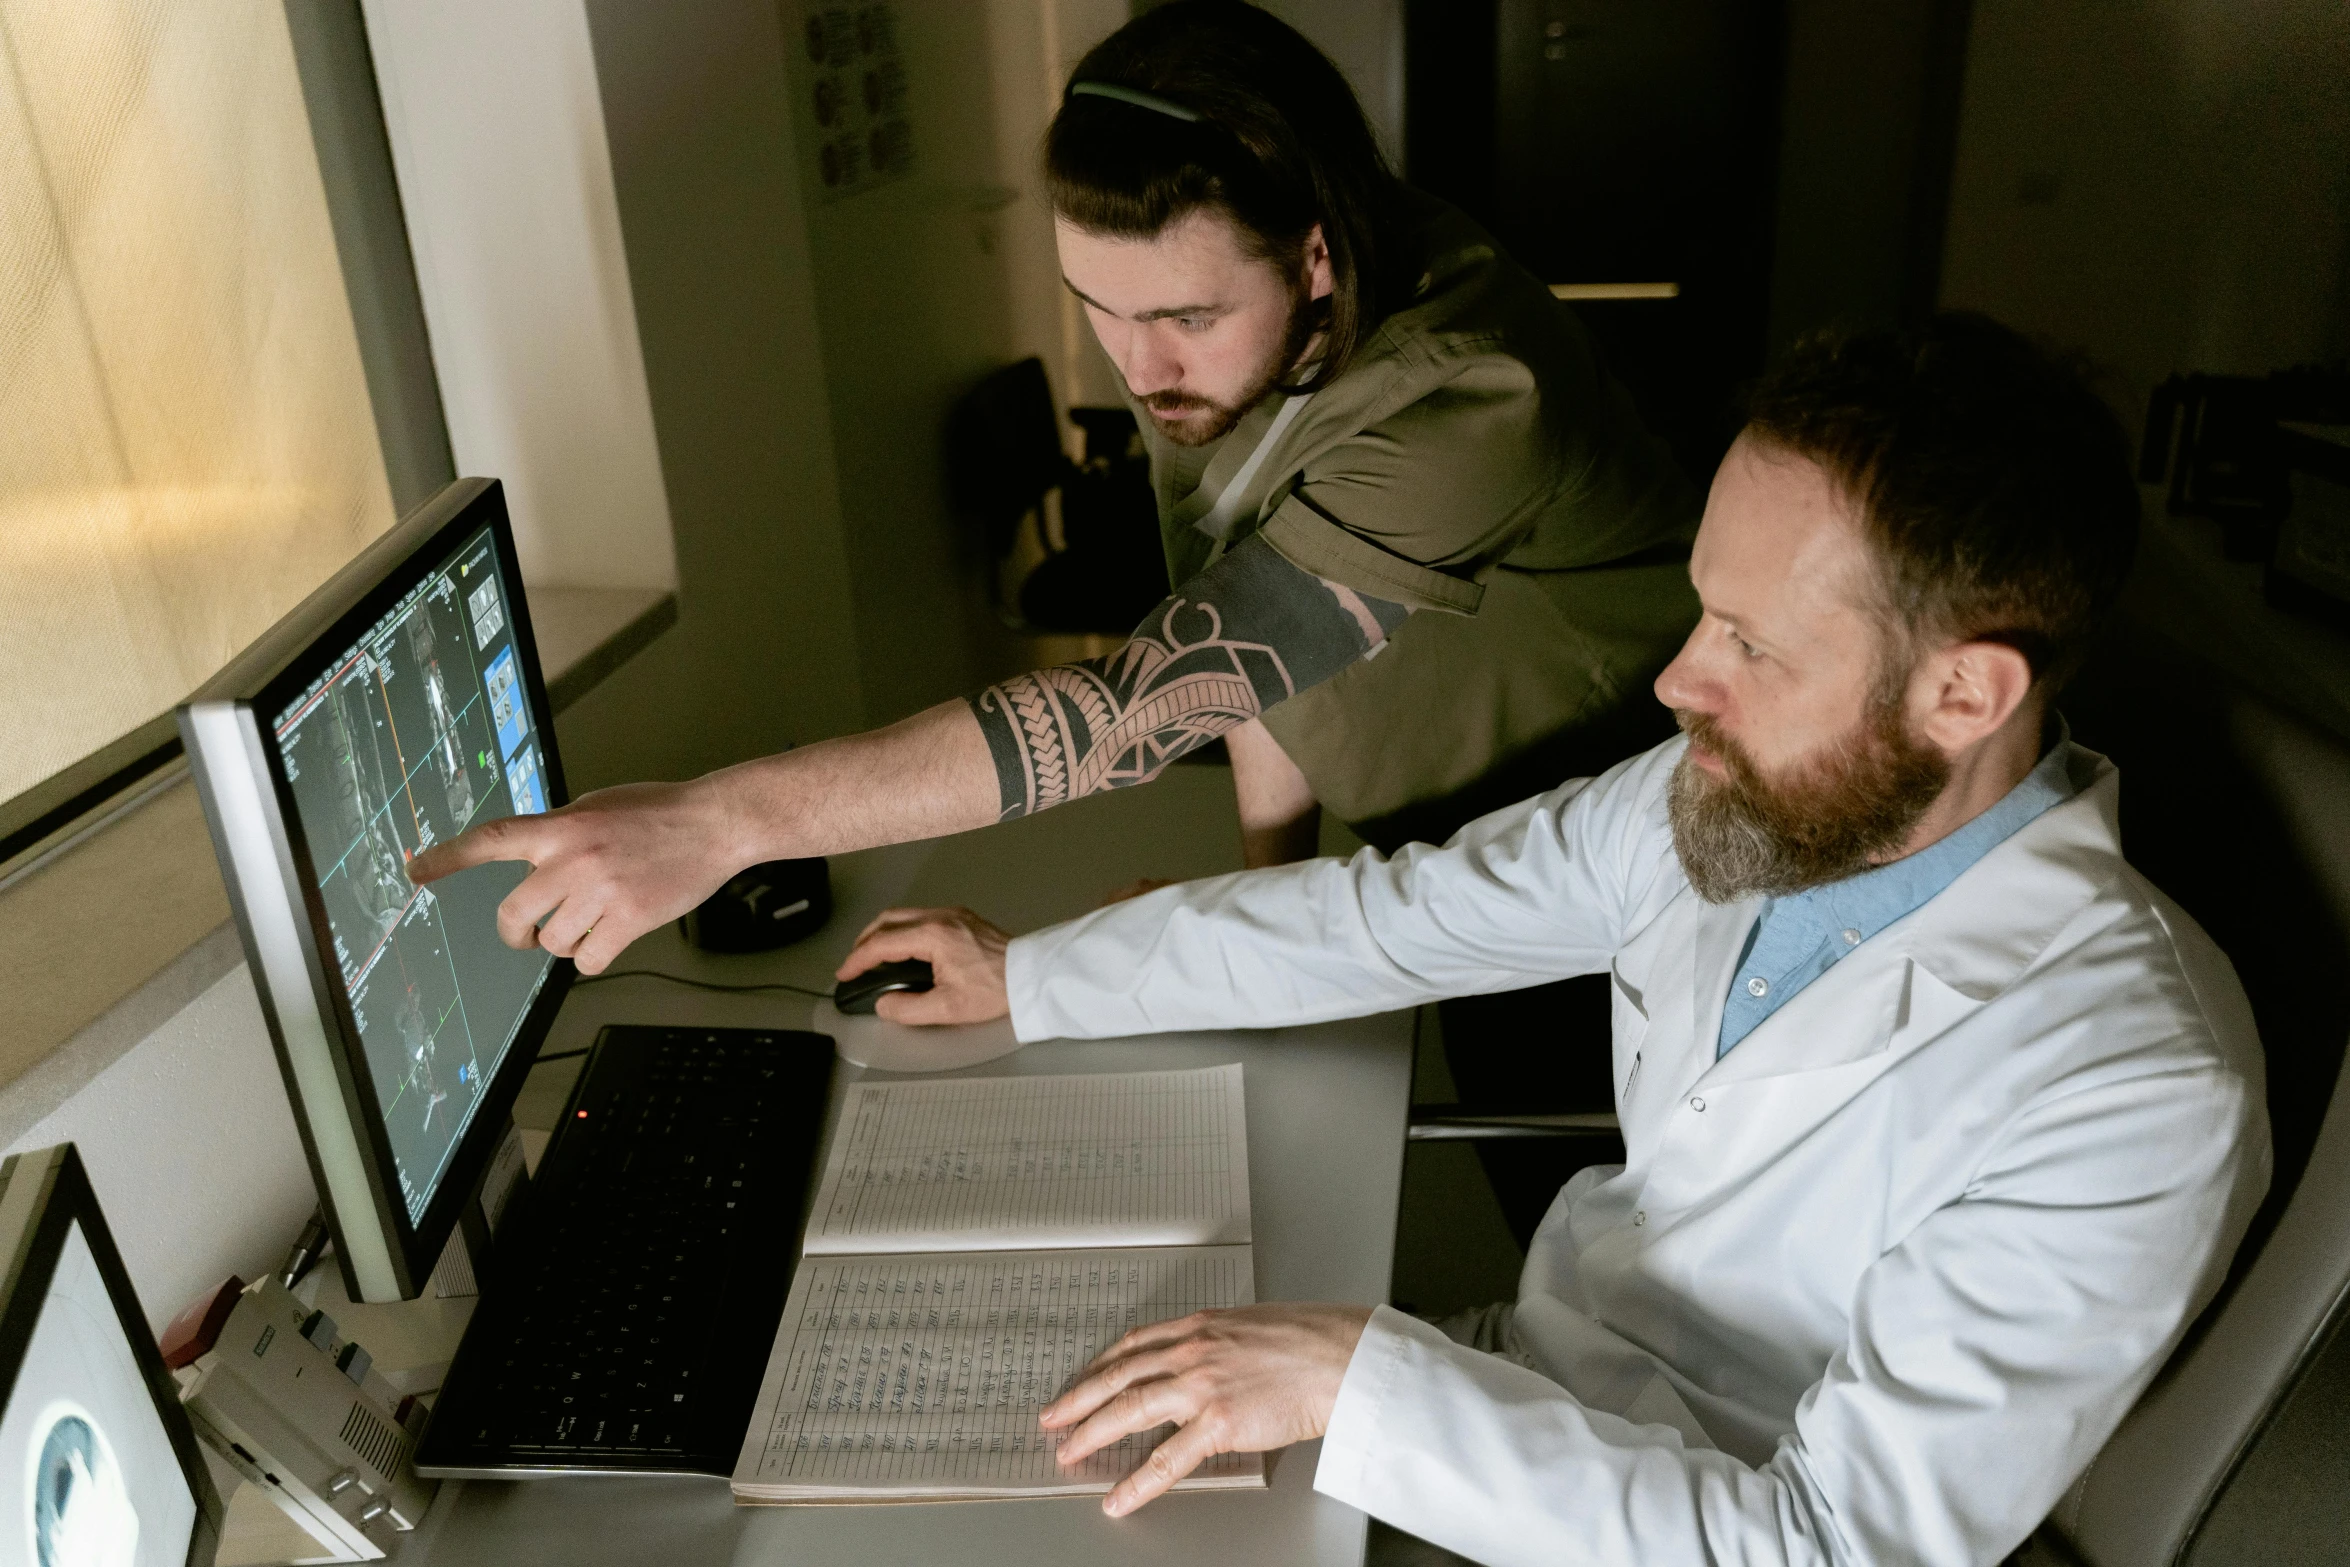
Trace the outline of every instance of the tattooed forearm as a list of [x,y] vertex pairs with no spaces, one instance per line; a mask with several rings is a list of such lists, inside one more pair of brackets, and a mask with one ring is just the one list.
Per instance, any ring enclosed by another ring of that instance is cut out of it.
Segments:
[[1105,788],[1146,781],[1179,755],[1253,716],[1294,689],[1277,653],[1267,646],[1227,638],[1214,607],[1177,598],[1161,606],[1156,634],[1143,630],[1113,655],[1015,677],[971,699],[996,761],[1005,818],[1026,814]]
[[1259,539],[1246,540],[1157,608],[1122,649],[1105,657],[1017,676],[968,699],[988,741],[998,775],[1003,818],[1025,815],[1096,791],[1148,781],[1173,760],[1375,650],[1408,613],[1403,606],[1364,596],[1294,567]]

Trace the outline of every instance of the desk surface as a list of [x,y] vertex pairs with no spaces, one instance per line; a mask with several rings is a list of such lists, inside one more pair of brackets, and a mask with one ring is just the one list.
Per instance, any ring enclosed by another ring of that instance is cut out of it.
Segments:
[[[825,1508],[737,1509],[723,1480],[611,1479],[450,1483],[399,1559],[432,1567],[506,1567],[535,1562],[641,1564],[653,1550],[664,1567],[950,1559],[959,1563],[1072,1561],[1359,1564],[1365,1515],[1311,1491],[1318,1443],[1280,1454],[1265,1493],[1175,1495],[1114,1523],[1089,1499]],[[1034,1045],[964,1075],[1136,1070],[1241,1062],[1246,1078],[1258,1297],[1378,1303],[1389,1289],[1410,1086],[1411,1017],[1399,1014],[1306,1029]],[[671,930],[641,940],[616,967],[652,968],[718,983],[786,982],[828,989],[831,971],[867,919],[891,904],[965,903],[1016,931],[1075,915],[1135,876],[1190,877],[1235,868],[1238,843],[1228,773],[1216,767],[1176,767],[1151,786],[1081,801],[1038,818],[951,839],[845,857],[834,864],[836,916],[807,946],[755,957],[718,958],[686,949]],[[648,980],[621,980],[575,992],[545,1048],[550,1053],[586,1044],[606,1022],[682,1022],[721,1026],[805,1026],[811,1003],[788,994],[721,996]],[[515,1118],[549,1126],[575,1069],[564,1062],[540,1069]],[[864,1074],[843,1062],[837,1089]]]

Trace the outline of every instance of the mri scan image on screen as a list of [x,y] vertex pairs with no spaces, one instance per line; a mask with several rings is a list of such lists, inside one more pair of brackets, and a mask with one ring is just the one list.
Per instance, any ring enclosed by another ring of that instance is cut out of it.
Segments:
[[69,1232],[0,1425],[0,1561],[29,1563],[33,1567],[184,1567],[199,1511],[87,1241],[77,1223]]

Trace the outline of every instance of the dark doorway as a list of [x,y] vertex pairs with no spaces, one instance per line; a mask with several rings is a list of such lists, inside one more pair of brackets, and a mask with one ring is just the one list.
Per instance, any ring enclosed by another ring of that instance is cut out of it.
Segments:
[[1546,282],[1578,290],[1648,288],[1648,295],[1574,301],[1604,358],[1697,479],[1709,476],[1732,431],[1729,412],[1736,388],[1760,370],[1767,343],[1785,41],[1784,5],[1778,0],[1409,0],[1406,11],[1406,177],[1482,221],[1513,256]]

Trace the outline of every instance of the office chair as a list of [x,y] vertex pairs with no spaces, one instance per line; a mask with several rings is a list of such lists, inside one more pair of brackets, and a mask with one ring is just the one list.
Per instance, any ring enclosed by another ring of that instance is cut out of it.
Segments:
[[1619,1121],[1615,1112],[1536,1113],[1516,1112],[1452,1103],[1412,1105],[1406,1134],[1409,1141],[1487,1141],[1560,1138],[1601,1140],[1620,1137]]
[[[1084,461],[1072,462],[1064,452],[1052,391],[1041,360],[1033,357],[991,372],[955,402],[947,421],[945,451],[950,502],[971,528],[984,561],[990,606],[1012,629],[1121,635],[1131,632],[1167,593],[1167,579],[1147,461],[1139,450],[1132,413],[1123,408],[1070,410],[1085,440]],[[1046,558],[1030,567],[1006,603],[1002,571],[1017,547],[1022,523],[1033,513]],[[1060,538],[1044,525],[1046,499],[1057,490],[1060,497]]]
[[2019,1559],[2100,1567],[2337,1560],[2350,1533],[2350,1450],[2342,1411],[2319,1406],[2342,1381],[2350,1345],[2338,1332],[2350,1307],[2350,1083],[2342,1071],[2350,1007],[2350,746],[2202,667],[2145,623],[2123,621],[2064,701],[2078,738],[2122,767],[2122,841],[2132,863],[2198,920],[2234,961],[2260,1025],[2275,1154],[2273,1183],[2213,1304]]

